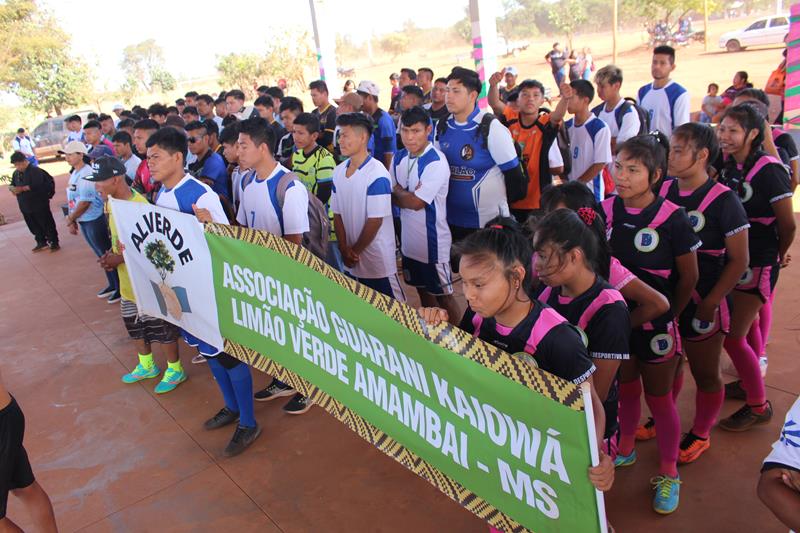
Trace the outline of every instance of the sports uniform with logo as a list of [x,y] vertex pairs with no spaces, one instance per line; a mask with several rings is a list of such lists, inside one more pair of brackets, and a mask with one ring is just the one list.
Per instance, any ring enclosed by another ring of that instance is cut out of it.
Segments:
[[749,254],[749,266],[735,290],[758,295],[764,303],[769,300],[777,282],[779,270],[779,247],[776,218],[772,207],[773,203],[792,196],[788,174],[781,161],[760,151],[756,157],[756,163],[743,178],[741,169],[728,167],[720,174],[720,181],[737,192],[751,225],[748,236]]
[[638,92],[638,100],[641,107],[647,111],[650,117],[650,129],[660,131],[669,138],[676,127],[689,122],[690,110],[690,95],[684,87],[673,81],[669,81],[665,87],[657,89],[653,87],[653,82],[640,88]]
[[247,183],[243,185],[240,194],[240,203],[236,218],[238,223],[249,228],[267,231],[277,236],[303,234],[309,230],[308,211],[308,191],[298,179],[289,183],[284,198],[283,206],[280,206],[277,188],[281,177],[290,171],[278,163],[268,177],[260,179],[253,173],[249,175]]
[[553,309],[537,300],[533,300],[528,315],[518,324],[512,328],[501,325],[493,318],[483,318],[468,307],[461,321],[459,328],[511,354],[524,353],[529,354],[539,368],[573,383],[579,384],[587,380],[596,369],[588,355],[586,347],[578,330]]
[[490,220],[500,215],[506,216],[510,215],[503,172],[517,167],[519,163],[511,134],[497,119],[491,122],[486,143],[482,137],[479,128],[485,112],[476,107],[464,123],[457,123],[452,115],[447,119],[447,129],[437,138],[437,146],[444,154],[450,166],[450,181],[447,199],[447,220],[456,241],[483,226]]
[[617,103],[613,109],[609,111],[604,103],[594,108],[592,111],[600,120],[604,122],[609,129],[610,133],[610,137],[615,139],[618,146],[627,140],[639,134],[641,126],[639,115],[631,103],[622,98]]
[[391,194],[391,179],[388,172],[381,162],[369,155],[350,177],[345,174],[352,160],[348,160],[334,168],[331,207],[334,214],[340,216],[346,232],[347,245],[352,247],[358,240],[369,218],[382,218],[382,223],[373,240],[359,254],[359,261],[351,267],[345,266],[345,272],[353,278],[375,290],[401,301],[405,301],[405,296],[397,273],[395,237],[392,217]]
[[[536,299],[553,308],[579,330],[587,347],[589,358],[601,360],[626,360],[630,358],[629,351],[630,321],[629,310],[620,292],[598,276],[591,288],[575,298],[562,295],[562,287],[553,287],[543,286]],[[608,438],[616,432],[618,405],[617,384],[615,379],[604,402],[604,408],[606,415],[606,425],[604,438]]]
[[[593,115],[581,125],[577,125],[574,118],[568,120],[565,124],[569,137],[572,162],[569,177],[570,182],[576,180],[581,176],[594,164],[601,163],[607,165],[612,162],[611,147],[611,137],[609,128],[604,122]],[[601,202],[605,196],[604,183],[601,170],[586,185],[593,191],[596,201]]]
[[778,468],[792,470],[800,472],[800,398],[797,398],[785,416],[785,421],[782,427],[779,439],[772,444],[772,449],[763,462],[761,472]]
[[703,322],[695,319],[698,304],[709,294],[718,281],[726,262],[726,252],[725,239],[730,237],[750,227],[746,214],[735,193],[725,186],[710,179],[704,184],[694,191],[681,191],[678,186],[678,179],[674,179],[663,182],[660,192],[661,196],[686,210],[690,223],[702,244],[698,250],[699,278],[690,300],[679,319],[679,326],[682,339],[697,341],[707,339],[719,332],[728,333],[730,321],[729,303],[726,298],[722,300],[712,323]]
[[[610,246],[618,260],[636,276],[672,301],[677,278],[675,258],[697,250],[702,244],[696,235],[684,210],[671,202],[659,197],[651,204],[642,210],[625,207],[621,198],[613,196],[602,203],[605,213]],[[632,331],[630,347],[631,351],[640,361],[650,363],[664,362],[679,353],[680,341],[672,311],[667,311],[664,315]],[[635,307],[635,301],[627,304],[632,311]]]
[[391,169],[392,178],[396,184],[425,202],[425,207],[419,210],[401,208],[400,212],[402,236],[401,245],[404,279],[409,285],[420,288],[433,295],[447,295],[453,293],[451,268],[450,263],[451,233],[447,223],[447,211],[446,202],[450,176],[450,169],[444,154],[429,143],[420,155],[412,157],[405,148],[395,155]]

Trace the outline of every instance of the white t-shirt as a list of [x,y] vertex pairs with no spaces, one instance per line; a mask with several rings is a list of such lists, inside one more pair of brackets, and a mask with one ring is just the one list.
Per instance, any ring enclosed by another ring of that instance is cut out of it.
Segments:
[[[570,141],[570,147],[572,158],[571,171],[569,175],[569,180],[576,180],[582,175],[593,165],[597,163],[609,164],[612,160],[610,142],[610,130],[606,124],[592,114],[589,119],[580,126],[576,126],[574,118],[567,121],[566,126]],[[601,171],[586,184],[593,191],[597,201],[604,200],[604,185]]]
[[237,222],[247,227],[267,231],[278,236],[301,234],[309,231],[308,208],[308,191],[299,180],[292,181],[287,188],[282,209],[279,203],[277,192],[277,186],[282,176],[290,171],[279,163],[267,178],[259,179],[254,175],[241,192],[240,201],[237,216]]
[[800,470],[800,397],[798,397],[787,413],[785,419],[785,421],[778,440],[773,443],[772,450],[764,460],[764,463],[776,463],[788,466],[794,469]]
[[419,157],[411,157],[407,149],[400,150],[395,156],[390,169],[394,183],[413,194],[427,204],[424,208],[417,210],[401,208],[400,213],[402,233],[401,246],[402,255],[423,263],[436,264],[450,261],[451,235],[447,220],[446,204],[450,175],[449,165],[443,153],[429,144]]
[[126,170],[126,175],[131,181],[135,180],[136,172],[138,168],[141,163],[141,159],[133,153],[131,155],[127,160],[123,160]]
[[208,186],[187,173],[174,188],[169,189],[165,186],[160,187],[155,203],[159,206],[189,214],[194,214],[192,204],[209,211],[214,222],[227,224],[228,220],[223,209],[218,195]]
[[34,148],[34,143],[29,137],[25,136],[23,137],[15,136],[12,142],[12,146],[13,150],[22,152],[25,156],[29,157],[34,155],[33,146]]
[[345,270],[355,277],[369,279],[383,278],[397,273],[395,237],[393,226],[391,203],[391,181],[389,173],[382,163],[369,155],[362,165],[348,178],[346,174],[350,159],[336,166],[333,173],[333,186],[330,204],[333,213],[340,215],[346,232],[348,245],[353,246],[358,240],[368,218],[382,218],[382,224],[374,239],[360,254],[358,263],[353,267],[345,267]]
[[558,142],[552,142],[548,152],[548,158],[549,168],[556,168],[563,167],[564,165],[563,157],[558,147]]
[[685,88],[673,81],[669,81],[666,86],[660,89],[654,89],[652,83],[643,86],[638,93],[639,105],[649,113],[650,119],[650,130],[657,130],[670,137],[674,128],[685,123],[689,122],[690,110],[690,97],[688,92]]
[[638,134],[641,126],[639,116],[634,107],[630,105],[622,117],[621,123],[621,127],[618,127],[617,120],[617,111],[626,103],[625,99],[621,99],[611,111],[607,111],[604,102],[598,116],[609,128],[611,138],[615,138],[617,145],[619,145]]
[[250,171],[250,169],[242,169],[238,164],[233,170],[231,176],[233,202],[234,208],[238,210],[238,207],[240,203],[241,196],[241,192],[246,184],[244,178]]

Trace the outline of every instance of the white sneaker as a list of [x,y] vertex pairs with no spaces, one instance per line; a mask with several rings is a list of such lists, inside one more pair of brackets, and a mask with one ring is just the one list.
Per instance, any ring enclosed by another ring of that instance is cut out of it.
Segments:
[[200,364],[205,363],[207,362],[206,358],[202,355],[201,354],[197,354],[192,360],[191,362],[194,364]]
[[767,372],[768,364],[768,357],[765,355],[759,357],[759,363],[762,379],[765,378]]

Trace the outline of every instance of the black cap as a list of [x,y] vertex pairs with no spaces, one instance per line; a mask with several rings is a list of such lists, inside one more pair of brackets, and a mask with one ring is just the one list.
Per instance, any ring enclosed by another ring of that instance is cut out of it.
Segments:
[[116,176],[124,176],[126,173],[126,169],[123,163],[117,158],[109,156],[103,156],[96,159],[92,164],[93,176],[85,178],[87,181],[98,182],[104,181],[112,178]]

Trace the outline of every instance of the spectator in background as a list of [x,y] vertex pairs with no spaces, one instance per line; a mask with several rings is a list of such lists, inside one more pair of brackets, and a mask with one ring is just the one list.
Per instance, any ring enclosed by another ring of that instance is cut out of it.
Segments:
[[53,192],[54,182],[52,177],[44,170],[30,163],[22,152],[16,151],[11,156],[10,161],[16,169],[12,175],[9,191],[16,197],[20,211],[29,230],[35,239],[36,245],[31,251],[35,253],[50,247],[51,251],[56,251],[60,249],[57,229],[50,208],[49,202]]
[[393,103],[400,93],[399,80],[399,75],[393,72],[389,78],[390,84],[392,88],[391,93],[391,102]]
[[347,79],[343,87],[343,92],[342,94],[354,93],[356,89],[356,86],[354,81],[350,79]]
[[431,68],[426,67],[418,68],[417,76],[418,86],[422,89],[423,97],[423,103],[426,104],[431,102],[433,81],[434,74]]
[[[407,85],[401,89],[401,93],[399,111],[401,114],[405,111],[423,105],[424,97],[423,92],[421,87],[414,85]],[[399,132],[400,128],[400,120],[398,116],[396,139],[396,149],[400,150],[404,148],[401,137]]]
[[113,118],[106,114],[101,114],[98,119],[100,123],[103,137],[106,141],[112,142],[113,137],[116,132]]
[[315,108],[312,112],[319,120],[321,128],[319,134],[318,144],[324,147],[329,151],[333,151],[333,142],[334,132],[336,128],[336,107],[330,104],[328,88],[324,80],[315,80],[309,85],[310,95]]
[[557,87],[560,87],[562,82],[564,79],[564,70],[567,60],[567,53],[560,47],[560,43],[556,42],[553,45],[552,50],[545,55],[546,62],[550,65],[555,83]]
[[196,105],[199,116],[199,121],[203,122],[208,121],[212,121],[216,122],[218,126],[222,126],[222,118],[215,115],[215,105],[214,100],[209,94],[201,94],[196,99]]
[[137,170],[142,160],[132,152],[132,138],[127,132],[119,131],[114,136],[112,140],[118,159],[124,164],[126,171],[126,177],[128,185],[131,185],[135,179]]
[[517,83],[518,73],[516,67],[512,66],[504,68],[504,77],[505,85],[499,88],[499,96],[502,102],[507,103],[509,94],[517,87]]
[[71,115],[65,119],[65,123],[68,133],[63,143],[65,145],[71,141],[76,141],[85,142],[85,137],[82,128],[82,118],[78,115]]
[[297,98],[292,96],[283,98],[280,108],[280,116],[287,132],[280,140],[278,144],[278,149],[275,154],[279,162],[287,168],[291,169],[292,157],[294,152],[293,127],[294,121],[297,116],[303,112],[303,103]]
[[186,106],[185,100],[183,98],[179,98],[175,100],[175,106],[178,112],[178,114],[182,115],[184,110]]
[[[117,126],[117,132],[124,132],[128,133],[133,138],[133,130],[135,122],[130,118],[124,118],[120,120]],[[113,138],[112,143],[113,145]]]
[[718,95],[719,87],[717,83],[709,83],[707,90],[707,95],[703,98],[701,106],[701,111],[691,113],[690,120],[694,122],[711,123],[713,117],[717,114],[717,110],[722,102],[722,97]]
[[115,103],[112,108],[112,112],[115,116],[114,123],[114,127],[118,129],[118,123],[123,117],[124,105],[120,103]]
[[256,90],[257,96],[261,96],[268,95],[268,92],[269,86],[265,85],[260,85]]
[[[402,68],[398,80],[399,89],[402,90],[402,88],[408,85],[417,85],[417,72],[410,68]],[[393,115],[399,114],[399,103],[400,93],[390,102],[389,112]]]
[[222,122],[224,118],[228,116],[228,108],[225,97],[221,95],[222,96],[218,96],[214,102],[214,109],[216,114],[216,118],[219,126],[222,126]]
[[181,116],[186,123],[188,123],[200,120],[200,115],[197,108],[194,106],[185,106],[181,112]]
[[582,79],[587,81],[591,81],[591,75],[595,68],[590,48],[584,47],[581,55],[582,65],[582,72],[583,70]]
[[[338,116],[347,113],[357,113],[362,111],[363,99],[358,93],[354,92],[343,95],[343,96],[339,101],[339,105],[336,111]],[[334,134],[334,149],[332,153],[337,164],[342,162],[345,158],[342,156],[339,144],[339,137],[340,129],[337,124]]]
[[112,142],[103,138],[101,130],[101,126],[99,122],[95,120],[89,120],[84,126],[83,130],[86,143],[91,147],[88,155],[91,161],[105,155],[115,156]]
[[197,121],[186,125],[186,131],[188,138],[188,149],[196,158],[194,162],[188,164],[188,168],[191,174],[201,181],[210,186],[212,190],[229,201],[231,197],[230,185],[228,181],[227,166],[221,155],[214,152],[209,145],[209,129],[207,124]]
[[272,98],[274,106],[275,119],[283,126],[288,130],[288,126],[284,124],[280,115],[281,104],[283,99],[285,96],[284,89],[278,86],[274,86],[267,89],[267,94]]
[[227,109],[227,114],[236,116],[238,120],[243,120],[259,116],[253,106],[246,106],[245,103],[246,98],[244,92],[238,89],[234,89],[227,92],[225,98]]
[[650,129],[660,131],[669,139],[674,128],[689,121],[690,96],[687,90],[679,84],[670,79],[670,75],[676,69],[675,58],[675,49],[669,46],[659,46],[654,49],[651,64],[651,73],[653,81],[639,89],[638,96],[639,105],[650,114]]
[[721,102],[717,107],[717,112],[715,116],[713,116],[712,122],[717,123],[721,120],[722,115],[727,108],[733,104],[733,102],[738,94],[745,89],[753,87],[752,83],[749,83],[748,78],[748,74],[745,70],[736,72],[732,81],[732,85],[724,91],[721,98]]
[[442,120],[446,120],[449,116],[445,101],[445,97],[447,90],[447,78],[441,77],[435,80],[431,93],[431,102],[423,106],[430,114],[432,121],[434,136],[436,131],[437,123]]
[[197,104],[198,93],[195,91],[187,91],[184,96],[184,101],[186,106],[196,106]]
[[14,151],[22,153],[30,164],[34,166],[38,166],[38,161],[34,152],[35,143],[26,132],[24,128],[20,127],[17,131],[16,135],[12,141],[12,148]]
[[147,160],[147,153],[146,144],[150,136],[159,129],[159,124],[151,119],[142,119],[135,123],[134,128],[134,134],[132,138],[134,146],[137,152],[141,156],[142,160],[137,170],[132,187],[147,198],[151,203],[155,203],[155,198],[160,187],[160,183],[152,179]]
[[258,96],[254,103],[254,106],[260,117],[265,119],[268,123],[273,133],[274,145],[269,147],[273,154],[277,153],[279,140],[288,132],[275,118],[275,112],[273,100],[269,95]]
[[[362,109],[365,114],[371,117],[375,125],[372,135],[373,143],[373,156],[388,169],[391,164],[392,157],[396,149],[396,130],[394,122],[386,111],[378,107],[379,88],[375,83],[368,80],[360,81],[357,91],[363,98],[363,104]],[[406,72],[411,69],[402,69]]]
[[148,116],[150,119],[155,120],[158,124],[163,126],[169,113],[167,108],[165,105],[158,103],[151,105],[147,110]]

